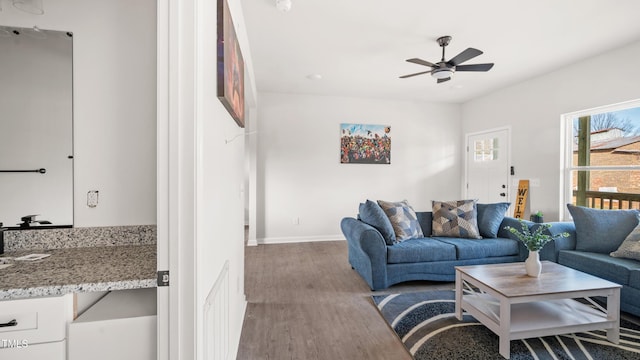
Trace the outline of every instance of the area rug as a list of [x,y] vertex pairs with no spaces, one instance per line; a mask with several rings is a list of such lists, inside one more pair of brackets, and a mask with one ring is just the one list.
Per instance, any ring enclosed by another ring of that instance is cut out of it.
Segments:
[[[455,317],[455,291],[428,291],[426,292],[372,296],[373,300],[383,317],[396,333],[415,360],[440,359],[452,360],[457,359],[504,359],[499,353],[499,337],[468,314],[463,314],[463,321],[458,321]],[[569,360],[594,359],[640,360],[640,326],[621,319],[620,341],[618,345],[607,342],[605,330],[511,341],[511,359],[519,360],[530,359],[565,359]]]

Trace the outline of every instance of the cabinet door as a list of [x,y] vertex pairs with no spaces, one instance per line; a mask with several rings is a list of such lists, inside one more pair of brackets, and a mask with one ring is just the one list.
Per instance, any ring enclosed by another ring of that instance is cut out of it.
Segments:
[[66,341],[61,341],[59,342],[32,345],[21,343],[19,343],[20,347],[17,346],[13,347],[0,349],[0,359],[5,360],[40,360],[44,359],[51,360],[66,360]]

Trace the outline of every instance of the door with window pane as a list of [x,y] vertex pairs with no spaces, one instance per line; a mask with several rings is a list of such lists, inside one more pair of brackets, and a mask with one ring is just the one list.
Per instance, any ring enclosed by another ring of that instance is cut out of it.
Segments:
[[482,203],[509,202],[509,129],[501,129],[492,131],[470,134],[467,137],[467,161],[466,198],[475,199]]

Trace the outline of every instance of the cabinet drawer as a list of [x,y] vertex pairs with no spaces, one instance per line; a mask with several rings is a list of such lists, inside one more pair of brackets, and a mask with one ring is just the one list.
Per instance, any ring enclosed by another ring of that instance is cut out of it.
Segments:
[[21,344],[26,343],[30,345],[46,342],[52,342],[64,340],[66,336],[66,324],[71,321],[73,305],[73,299],[71,294],[57,297],[34,298],[4,301],[0,301],[0,324],[5,325],[0,327],[0,348],[10,347],[10,344]]
[[31,345],[0,349],[0,359],[23,360],[40,360],[44,359],[51,360],[66,360],[66,341],[61,341],[59,342]]
[[29,330],[37,329],[37,312],[31,311],[32,312],[18,313],[11,313],[7,314],[3,312],[0,312],[0,335],[4,335],[9,332]]

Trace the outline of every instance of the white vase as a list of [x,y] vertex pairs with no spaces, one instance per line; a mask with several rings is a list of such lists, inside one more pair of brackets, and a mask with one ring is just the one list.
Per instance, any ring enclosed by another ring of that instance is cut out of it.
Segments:
[[525,267],[527,275],[533,277],[539,277],[542,269],[542,265],[540,261],[538,251],[530,251],[528,257],[525,262]]

